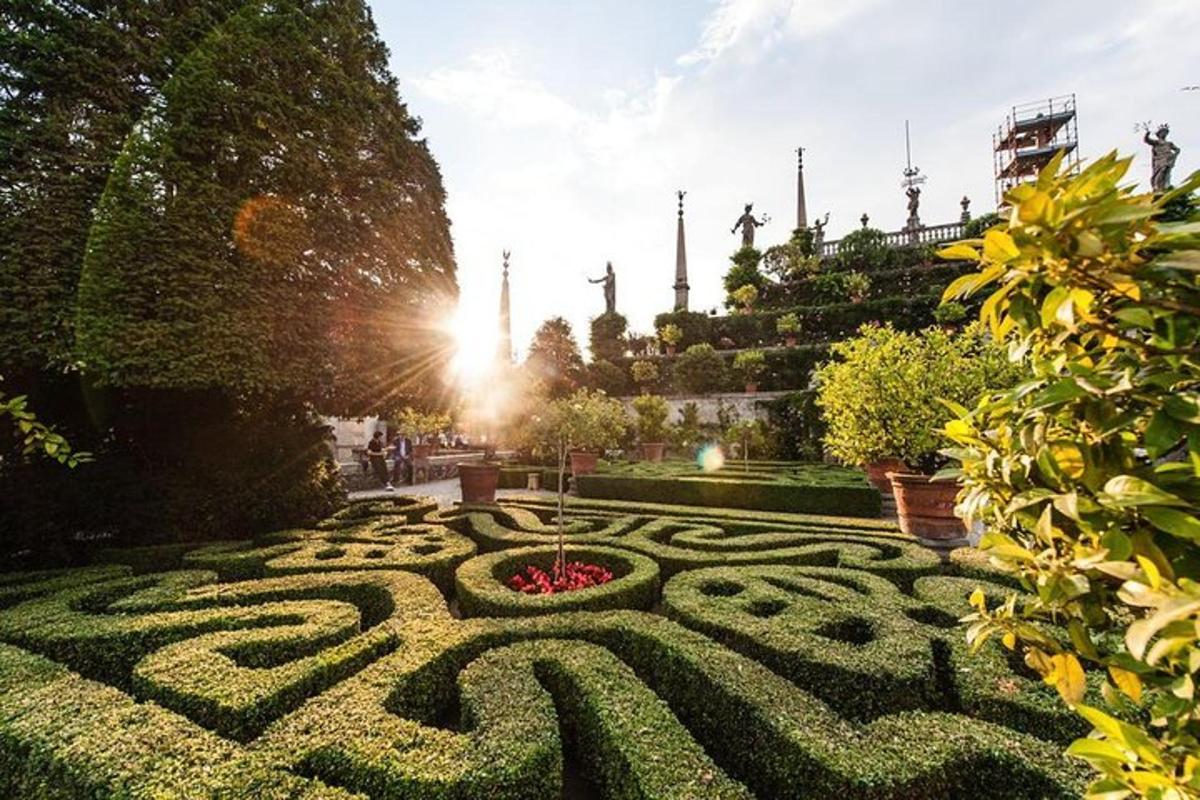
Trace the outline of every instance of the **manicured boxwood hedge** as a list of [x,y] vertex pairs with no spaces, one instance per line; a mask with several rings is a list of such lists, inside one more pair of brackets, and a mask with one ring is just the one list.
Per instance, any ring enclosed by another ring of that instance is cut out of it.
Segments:
[[506,585],[507,580],[526,566],[533,565],[549,572],[557,555],[557,546],[550,546],[511,549],[475,557],[457,568],[455,586],[460,610],[466,616],[492,616],[503,617],[528,616],[579,610],[597,611],[622,608],[649,609],[657,602],[659,589],[659,567],[653,559],[616,548],[572,545],[566,549],[566,560],[603,566],[612,572],[613,580],[601,586],[570,592],[546,595],[530,595],[515,591]]
[[836,514],[855,517],[878,517],[882,511],[880,493],[859,472],[821,465],[808,465],[799,469],[752,467],[748,473],[733,465],[714,473],[702,473],[695,465],[679,462],[670,464],[652,464],[613,468],[607,471],[578,477],[574,484],[580,496],[588,498],[819,514]]
[[[955,623],[973,586],[1000,593],[987,564],[956,555],[948,566],[882,520],[572,498],[566,530],[572,554],[634,566],[625,577],[576,598],[587,610],[565,610],[525,617],[524,599],[500,583],[515,564],[552,554],[555,508],[545,497],[530,496],[493,506],[396,515],[393,506],[361,510],[320,531],[284,532],[250,544],[185,554],[196,569],[135,576],[125,567],[0,577],[0,796],[28,798],[300,798],[325,800],[400,796],[425,800],[560,797],[563,759],[569,755],[602,796],[658,798],[1067,798],[1081,795],[1086,772],[1061,752],[1080,724],[1036,677],[996,652],[969,656]],[[458,567],[458,599],[467,618],[455,619],[435,585],[398,560],[372,570],[322,569],[322,557],[304,550],[420,540],[436,530],[489,552]],[[236,577],[295,558],[297,574],[237,581]],[[658,573],[668,577],[659,612],[597,609],[610,602],[647,608],[656,601]],[[512,548],[540,544],[531,556]]]

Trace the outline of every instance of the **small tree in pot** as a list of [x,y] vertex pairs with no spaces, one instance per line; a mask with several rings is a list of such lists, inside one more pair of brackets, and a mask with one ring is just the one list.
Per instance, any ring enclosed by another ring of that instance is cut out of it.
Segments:
[[649,391],[649,385],[659,380],[660,374],[658,368],[654,362],[646,360],[638,360],[633,363],[630,369],[632,379],[639,387],[643,395]]
[[677,345],[682,341],[683,335],[683,331],[681,327],[673,323],[668,323],[661,328],[658,332],[658,338],[665,344],[667,355],[674,355]]
[[889,326],[863,325],[857,337],[833,345],[831,351],[837,360],[825,364],[817,370],[818,398],[828,428],[825,438],[826,450],[844,462],[866,466],[872,482],[884,492],[883,477],[888,476],[894,492],[899,487],[930,495],[931,508],[909,515],[901,508],[901,529],[928,538],[960,538],[965,530],[953,512],[953,498],[958,487],[946,481],[931,485],[929,479],[947,460],[938,451],[946,443],[940,431],[951,414],[942,401],[971,405],[985,389],[1009,386],[1020,376],[1020,367],[1012,364],[977,323],[956,336],[936,326],[919,332],[901,332]]
[[779,334],[784,336],[787,347],[793,347],[796,345],[797,337],[801,329],[800,321],[797,314],[793,312],[789,312],[780,316],[776,321],[776,329]]
[[746,284],[739,287],[730,293],[730,299],[738,306],[742,308],[743,313],[750,313],[754,304],[757,300],[759,296],[759,291],[757,287],[752,284]]
[[625,432],[627,425],[626,413],[621,404],[599,391],[589,391],[585,389],[550,403],[541,414],[535,416],[528,432],[536,445],[547,447],[556,453],[558,468],[558,563],[565,570],[565,559],[563,533],[565,480],[568,454],[571,458],[572,474],[576,476],[595,471],[598,450],[615,446]]
[[637,416],[637,433],[643,459],[653,462],[662,461],[665,449],[666,421],[669,414],[669,406],[662,397],[646,394],[635,398],[632,404]]
[[750,393],[757,392],[757,382],[766,370],[766,360],[765,353],[761,350],[744,350],[736,354],[733,363],[733,368],[743,379],[745,383],[745,392]]

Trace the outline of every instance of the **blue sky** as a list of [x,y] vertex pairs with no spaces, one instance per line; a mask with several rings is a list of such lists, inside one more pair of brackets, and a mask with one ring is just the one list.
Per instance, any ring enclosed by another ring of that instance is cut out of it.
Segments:
[[542,319],[565,315],[585,344],[588,320],[604,309],[600,288],[586,284],[612,259],[618,276],[618,306],[638,332],[651,330],[653,316],[673,304],[675,189],[685,188],[692,309],[721,305],[720,279],[738,239],[728,231],[746,201],[773,219],[758,235],[763,246],[786,239],[795,217],[795,146],[804,145],[809,214],[830,212],[829,239],[855,228],[864,210],[878,227],[893,231],[903,224],[904,119],[912,120],[913,160],[929,177],[922,199],[922,219],[929,224],[956,219],[964,193],[978,214],[993,206],[991,137],[1011,105],[1074,91],[1078,98],[1080,147],[1085,159],[1115,148],[1138,155],[1133,178],[1148,182],[1149,158],[1134,123],[1168,121],[1181,154],[1176,177],[1200,168],[1200,89],[1200,64],[1194,44],[1200,21],[1199,0],[1006,0],[618,0],[563,2],[543,0],[373,0],[372,9],[409,108],[425,121],[425,134],[445,176],[464,307],[475,321],[496,318],[501,249],[511,248],[514,340],[522,352]]

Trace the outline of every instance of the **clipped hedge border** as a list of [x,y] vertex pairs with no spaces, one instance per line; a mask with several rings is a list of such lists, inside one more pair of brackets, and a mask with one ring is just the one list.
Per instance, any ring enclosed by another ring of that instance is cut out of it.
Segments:
[[568,545],[566,549],[567,560],[601,565],[613,572],[613,580],[603,585],[575,591],[546,595],[532,595],[514,591],[505,582],[526,565],[533,565],[549,572],[557,554],[557,546],[509,549],[476,557],[459,566],[455,576],[455,587],[460,609],[464,616],[512,617],[541,615],[580,610],[597,611],[623,608],[650,609],[658,600],[660,567],[651,558],[624,550],[609,547]]
[[579,495],[585,498],[746,509],[794,513],[831,514],[854,517],[878,518],[881,513],[881,498],[878,490],[870,486],[834,485],[809,485],[774,481],[722,480],[719,476],[711,478],[672,478],[638,477],[597,473],[576,477],[575,484]]

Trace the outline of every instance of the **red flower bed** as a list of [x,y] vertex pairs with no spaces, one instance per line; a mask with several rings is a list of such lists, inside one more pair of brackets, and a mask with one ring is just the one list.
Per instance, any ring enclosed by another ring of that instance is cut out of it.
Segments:
[[508,580],[508,586],[513,590],[528,594],[551,594],[577,590],[605,584],[613,579],[612,572],[603,566],[575,561],[567,563],[561,575],[557,561],[549,574],[535,565],[528,565]]

